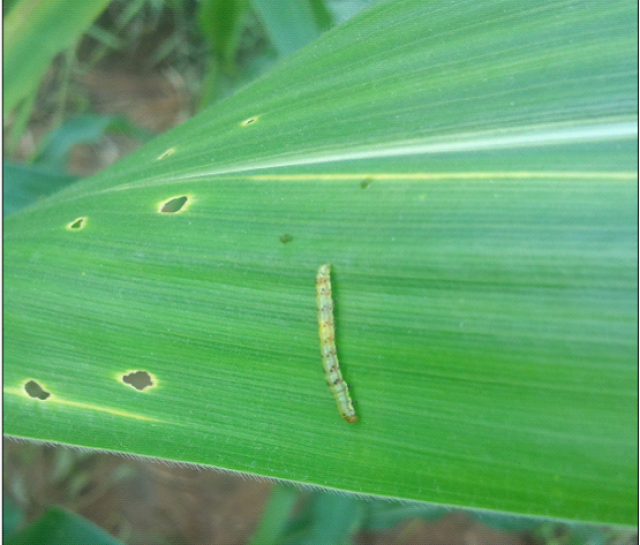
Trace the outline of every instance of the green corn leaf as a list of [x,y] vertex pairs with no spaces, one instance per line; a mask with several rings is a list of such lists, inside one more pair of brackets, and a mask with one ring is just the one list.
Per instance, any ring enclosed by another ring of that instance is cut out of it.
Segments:
[[[637,369],[636,8],[635,3],[573,0],[554,2],[395,0],[377,4],[296,53],[255,84],[154,141],[107,170],[8,218],[5,223],[5,434],[196,463],[343,490],[454,505],[595,522],[634,524],[637,517]],[[341,420],[324,380],[318,343],[314,278],[319,265],[331,262],[338,354],[359,418],[355,425]]]

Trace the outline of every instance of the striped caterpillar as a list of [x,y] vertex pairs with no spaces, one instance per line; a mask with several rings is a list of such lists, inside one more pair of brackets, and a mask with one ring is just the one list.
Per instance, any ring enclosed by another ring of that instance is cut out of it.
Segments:
[[342,417],[349,423],[353,423],[358,420],[349,394],[348,386],[341,375],[335,342],[335,332],[333,312],[333,303],[330,276],[331,264],[326,264],[319,267],[316,279],[316,295],[318,314],[319,335],[322,359],[327,383],[330,388],[337,403],[338,409]]

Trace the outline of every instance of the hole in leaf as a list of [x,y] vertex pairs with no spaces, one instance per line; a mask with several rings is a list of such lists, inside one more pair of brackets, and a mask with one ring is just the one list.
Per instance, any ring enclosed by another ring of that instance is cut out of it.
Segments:
[[288,243],[293,241],[293,237],[289,234],[283,234],[280,238],[280,242],[284,244]]
[[142,391],[154,384],[148,372],[142,371],[136,371],[122,376],[122,380],[124,383],[129,385],[135,388],[140,391]]
[[80,217],[67,225],[68,229],[75,230],[81,229],[84,227],[86,219],[85,217]]
[[169,200],[164,203],[161,208],[159,212],[166,213],[175,213],[181,211],[188,199],[188,196],[182,196],[180,197],[176,197]]
[[24,390],[30,397],[39,399],[40,400],[45,400],[50,397],[51,394],[43,389],[37,382],[33,380],[29,380],[24,386]]
[[175,152],[175,148],[169,148],[157,157],[157,160],[161,160],[165,158],[174,154]]

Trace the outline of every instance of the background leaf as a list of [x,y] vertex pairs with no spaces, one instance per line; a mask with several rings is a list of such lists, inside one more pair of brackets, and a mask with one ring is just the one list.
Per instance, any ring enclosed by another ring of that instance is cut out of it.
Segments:
[[[424,2],[410,0],[379,3],[283,62],[264,79],[153,142],[103,173],[7,219],[5,229],[5,433],[9,434],[198,463],[357,492],[589,521],[633,524],[636,518],[637,432],[637,253],[635,5],[630,2],[543,2],[525,8],[519,2]],[[338,351],[361,421],[353,426],[340,420],[322,376],[315,317],[314,276],[319,264],[333,262]],[[122,381],[136,370],[147,374],[154,385],[141,391]],[[23,387],[34,380],[47,399],[30,398]],[[170,199],[183,199],[179,211],[160,212]]]
[[[278,3],[267,0],[254,0],[253,5],[260,15],[261,19],[264,23],[270,37],[280,55],[287,56],[309,43],[318,37],[322,26],[329,27],[331,23],[331,18],[322,3],[303,0],[284,0]],[[316,8],[314,13],[314,3]]]
[[76,176],[61,173],[59,169],[53,169],[49,166],[28,166],[4,162],[3,167],[4,182],[3,187],[3,215],[9,215],[26,206],[33,203],[42,198],[77,180]]
[[78,515],[56,507],[50,509],[38,520],[12,536],[6,541],[7,545],[65,545],[71,543],[90,543],[96,545],[122,545],[121,541],[117,540],[100,528]]
[[23,0],[16,3],[4,20],[4,50],[3,54],[4,98],[4,112],[10,112],[25,98],[35,90],[54,56],[75,43],[85,31],[88,25],[97,18],[110,0],[102,0],[87,2],[83,0]]

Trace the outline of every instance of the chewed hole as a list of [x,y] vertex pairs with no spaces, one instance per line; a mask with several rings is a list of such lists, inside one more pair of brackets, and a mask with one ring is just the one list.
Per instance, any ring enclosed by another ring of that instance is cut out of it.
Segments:
[[256,123],[259,118],[259,116],[253,116],[241,122],[242,127],[243,126],[247,126]]
[[157,157],[157,160],[161,160],[165,158],[174,154],[176,150],[172,147],[173,148],[170,148],[165,151]]
[[289,234],[283,234],[280,238],[280,242],[284,244],[288,243],[293,241],[293,237]]
[[360,185],[362,189],[366,189],[370,186],[373,181],[373,178],[369,177],[366,177],[361,181]]
[[24,386],[24,390],[30,397],[35,398],[41,400],[45,400],[50,397],[51,394],[43,389],[37,382],[33,380],[29,380]]
[[176,197],[169,200],[165,202],[162,206],[160,210],[161,213],[175,213],[181,211],[188,200],[188,196],[179,196],[181,197]]
[[149,387],[153,385],[153,382],[150,375],[145,371],[135,371],[122,376],[122,381],[140,391],[142,391]]
[[76,230],[81,229],[85,226],[87,217],[80,217],[75,220],[67,225],[67,228],[72,230]]

